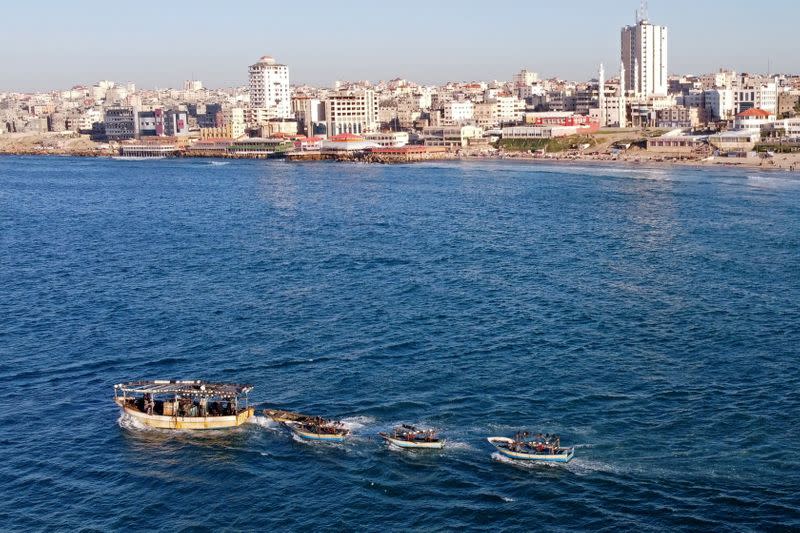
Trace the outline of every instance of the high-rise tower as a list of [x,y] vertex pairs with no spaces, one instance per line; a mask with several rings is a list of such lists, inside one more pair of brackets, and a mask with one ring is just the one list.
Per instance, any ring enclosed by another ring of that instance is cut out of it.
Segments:
[[657,26],[650,23],[647,17],[646,5],[643,3],[641,10],[637,11],[635,25],[623,27],[621,31],[621,58],[625,72],[625,77],[631,85],[628,90],[636,96],[666,95],[668,90],[667,49],[668,41],[667,30],[666,26]]
[[287,119],[293,117],[291,110],[291,97],[289,81],[289,70],[287,65],[277,64],[273,58],[268,56],[262,56],[258,62],[249,67],[250,95],[250,107],[267,109],[267,115],[273,118]]

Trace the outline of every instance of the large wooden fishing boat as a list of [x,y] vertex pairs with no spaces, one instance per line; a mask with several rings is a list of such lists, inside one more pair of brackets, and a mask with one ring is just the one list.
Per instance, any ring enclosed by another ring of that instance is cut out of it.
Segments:
[[115,395],[114,399],[125,414],[147,426],[163,429],[194,430],[222,429],[240,426],[254,414],[255,407],[248,405],[248,393],[253,389],[251,385],[216,383],[209,383],[198,380],[155,380],[153,381],[138,381],[118,384],[114,386]]

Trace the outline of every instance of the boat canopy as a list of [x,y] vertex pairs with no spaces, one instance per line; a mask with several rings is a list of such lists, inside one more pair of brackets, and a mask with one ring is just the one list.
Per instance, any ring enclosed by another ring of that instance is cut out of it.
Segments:
[[151,381],[137,381],[118,384],[114,386],[116,392],[121,392],[125,394],[149,394],[153,395],[170,394],[198,397],[214,397],[226,399],[232,399],[242,394],[248,394],[254,386],[247,384],[212,383],[199,380],[153,380]]

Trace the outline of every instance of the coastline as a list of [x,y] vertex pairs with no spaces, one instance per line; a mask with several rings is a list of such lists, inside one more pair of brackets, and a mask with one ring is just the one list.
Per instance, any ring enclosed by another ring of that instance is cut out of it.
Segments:
[[[779,171],[800,173],[800,154],[781,154],[773,158],[779,161],[774,164],[762,164],[765,160],[758,158],[734,158],[720,157],[700,159],[663,160],[649,157],[600,158],[589,156],[563,157],[542,157],[495,155],[484,155],[478,156],[472,155],[462,156],[461,160],[488,161],[512,161],[531,164],[576,165],[593,165],[611,167],[616,166],[630,168],[694,168],[698,169],[715,168],[735,168],[770,171]],[[795,170],[791,170],[791,165],[795,165]]]
[[[544,156],[521,152],[488,153],[484,152],[445,152],[416,155],[358,154],[320,154],[316,157],[306,157],[309,153],[297,153],[295,157],[280,157],[294,163],[311,161],[350,162],[370,164],[404,164],[437,161],[510,161],[531,164],[618,166],[628,168],[739,168],[766,171],[800,172],[800,153],[776,154],[769,158],[751,157],[738,158],[730,157],[696,157],[688,158],[666,154],[652,154],[642,150],[615,156],[601,154],[554,154]],[[100,145],[82,138],[74,139],[49,146],[9,144],[2,141],[13,141],[0,136],[0,156],[96,157],[120,158],[119,150],[109,145]],[[263,159],[270,158],[262,154],[258,156],[238,155],[221,156],[210,154],[194,154],[186,152],[168,158],[199,158],[225,160],[234,159]]]

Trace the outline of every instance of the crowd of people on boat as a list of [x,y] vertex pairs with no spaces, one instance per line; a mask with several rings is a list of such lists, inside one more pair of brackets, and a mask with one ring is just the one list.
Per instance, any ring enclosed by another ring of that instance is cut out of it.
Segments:
[[508,445],[509,450],[517,452],[529,452],[532,450],[540,454],[556,454],[561,451],[560,440],[560,435],[546,433],[548,434],[537,433],[533,435],[526,431],[520,431],[515,434],[512,441]]
[[331,421],[318,416],[308,417],[300,423],[302,429],[311,433],[324,434],[339,434],[347,432],[344,424],[339,421]]
[[434,442],[439,440],[435,431],[431,429],[423,430],[417,429],[416,427],[403,424],[403,425],[395,429],[393,437],[411,442],[415,441]]
[[223,416],[237,415],[237,405],[235,401],[209,401],[205,398],[197,399],[182,397],[171,400],[156,400],[152,394],[145,394],[138,399],[133,397],[125,399],[128,406],[148,415],[160,415],[190,417]]

